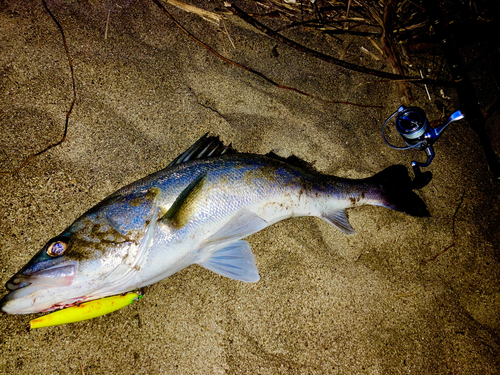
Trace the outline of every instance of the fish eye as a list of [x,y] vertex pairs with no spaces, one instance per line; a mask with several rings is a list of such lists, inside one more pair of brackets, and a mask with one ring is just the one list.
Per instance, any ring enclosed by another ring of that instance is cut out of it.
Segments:
[[62,241],[55,241],[49,245],[46,251],[47,255],[51,257],[57,257],[63,255],[63,254],[67,248],[67,243]]

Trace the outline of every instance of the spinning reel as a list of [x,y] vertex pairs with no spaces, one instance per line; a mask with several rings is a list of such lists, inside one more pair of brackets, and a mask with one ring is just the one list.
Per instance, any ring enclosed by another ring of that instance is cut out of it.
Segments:
[[[418,189],[427,185],[432,180],[432,175],[431,171],[423,172],[419,168],[428,167],[435,156],[433,145],[448,126],[453,122],[463,119],[465,115],[460,111],[456,111],[438,127],[431,127],[424,111],[418,107],[407,107],[403,105],[400,107],[391,115],[387,119],[384,123],[382,130],[382,135],[384,140],[391,148],[401,150],[414,149],[426,151],[427,159],[425,163],[414,161],[411,163],[415,176],[413,183],[414,188]],[[400,147],[392,145],[385,137],[385,130],[388,123],[395,116],[395,127],[405,142],[407,146]]]

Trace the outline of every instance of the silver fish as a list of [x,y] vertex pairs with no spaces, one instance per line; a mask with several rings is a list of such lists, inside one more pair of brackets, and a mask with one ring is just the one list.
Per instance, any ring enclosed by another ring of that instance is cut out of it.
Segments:
[[407,169],[400,165],[390,167],[370,178],[356,180],[334,177],[296,166],[274,157],[238,153],[215,137],[205,135],[164,169],[120,189],[84,214],[58,236],[50,240],[27,264],[6,283],[9,293],[0,300],[1,311],[11,314],[24,314],[55,310],[80,303],[141,288],[163,279],[192,264],[197,264],[221,275],[240,281],[255,282],[260,278],[250,245],[242,239],[284,219],[301,216],[318,216],[347,234],[355,232],[347,218],[345,209],[366,204],[386,207],[416,216],[428,216],[426,204],[412,191]]

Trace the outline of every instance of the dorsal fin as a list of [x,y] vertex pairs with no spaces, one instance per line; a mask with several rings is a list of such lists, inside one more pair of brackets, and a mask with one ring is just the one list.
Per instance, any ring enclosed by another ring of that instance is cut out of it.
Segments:
[[193,160],[220,156],[224,154],[233,154],[237,152],[233,149],[231,144],[227,146],[224,145],[222,141],[218,137],[212,136],[208,137],[208,132],[197,141],[168,165],[169,167],[183,163]]

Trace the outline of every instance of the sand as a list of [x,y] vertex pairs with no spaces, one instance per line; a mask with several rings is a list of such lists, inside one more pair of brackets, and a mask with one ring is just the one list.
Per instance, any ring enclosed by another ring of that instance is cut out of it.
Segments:
[[[430,185],[418,191],[433,216],[419,219],[378,207],[362,207],[349,210],[349,218],[357,233],[348,237],[317,218],[296,218],[284,221],[249,237],[261,277],[259,283],[249,284],[227,279],[194,265],[150,287],[141,301],[110,315],[70,325],[26,331],[26,324],[37,315],[0,315],[0,373],[11,374],[356,374],[491,374],[500,372],[500,305],[498,216],[500,193],[498,184],[492,183],[478,139],[465,120],[452,125],[435,145],[437,156],[430,169],[435,175]],[[344,104],[333,104],[275,87],[259,77],[225,63],[186,37],[152,2],[52,1],[48,4],[65,30],[74,67],[77,97],[65,142],[36,158],[14,176],[0,176],[0,279],[2,285],[50,239],[58,234],[85,211],[117,189],[163,167],[207,131],[220,137],[241,151],[265,154],[271,150],[285,157],[293,154],[313,164],[319,171],[343,177],[364,178],[394,164],[410,165],[411,160],[425,158],[422,152],[402,152],[389,149],[380,137],[381,124],[401,103],[396,84],[342,69],[281,45],[229,14],[223,22],[236,48],[223,29],[194,15],[169,6],[171,13],[194,34],[223,55],[252,68],[279,82],[328,100],[347,101],[381,108],[362,108]],[[60,33],[39,0],[35,2],[3,2],[0,6],[0,90],[0,170],[14,170],[30,154],[61,138],[72,95],[70,73]],[[284,35],[338,57],[342,48],[333,38],[294,30]],[[384,60],[377,61],[359,50],[361,46],[378,53],[366,39],[353,42],[346,57],[351,62],[385,70]],[[431,119],[440,114],[422,87],[413,86],[414,104],[424,107]],[[458,107],[453,90],[444,88],[444,103],[449,113]],[[196,3],[211,11],[214,4]],[[111,17],[105,40],[107,14]]]

